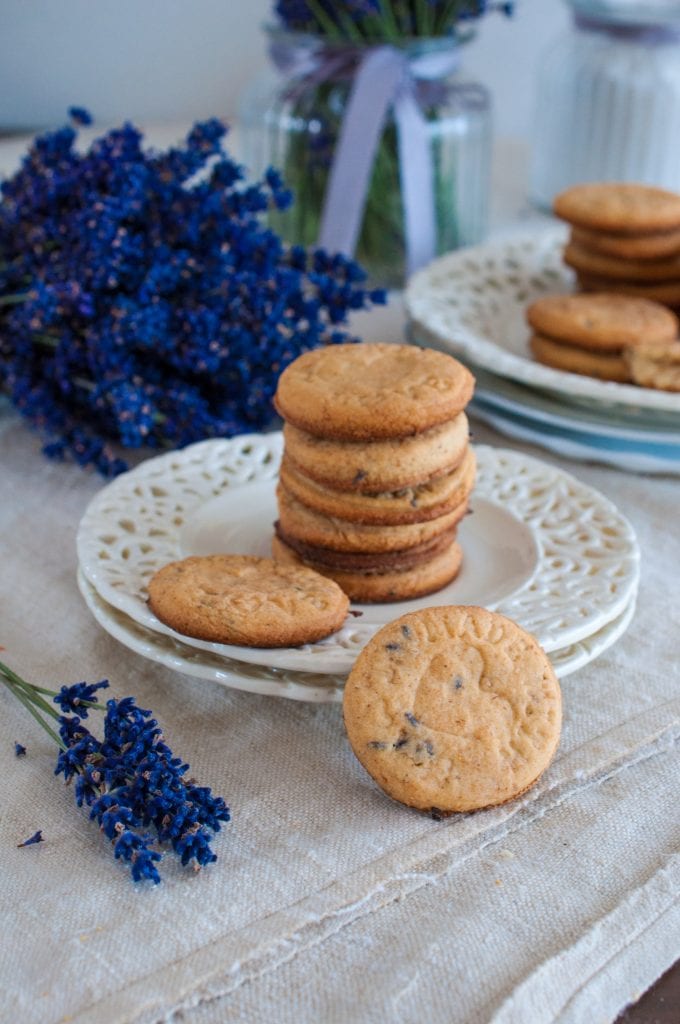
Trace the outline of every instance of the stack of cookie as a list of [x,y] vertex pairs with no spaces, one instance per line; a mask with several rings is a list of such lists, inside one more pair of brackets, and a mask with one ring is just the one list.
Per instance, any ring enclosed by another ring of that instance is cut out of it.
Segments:
[[680,194],[640,184],[594,183],[575,186],[558,195],[554,202],[554,213],[572,226],[570,239],[564,251],[564,261],[575,270],[580,288],[585,291],[604,291],[620,293],[660,302],[673,307],[680,307]]
[[632,354],[655,346],[663,348],[677,344],[678,321],[675,315],[663,305],[643,299],[608,293],[547,296],[534,302],[526,311],[527,319],[534,332],[530,340],[531,351],[538,361],[558,369],[618,382],[629,382],[635,379],[632,369]]
[[472,395],[474,379],[467,369],[449,355],[406,345],[379,344],[333,345],[301,356],[282,373],[274,400],[284,422],[284,453],[277,492],[279,516],[272,548],[276,560],[304,564],[335,580],[355,602],[389,602],[435,592],[453,579],[460,569],[462,554],[456,539],[457,525],[465,513],[475,477],[475,457],[468,444],[468,427],[464,409]]

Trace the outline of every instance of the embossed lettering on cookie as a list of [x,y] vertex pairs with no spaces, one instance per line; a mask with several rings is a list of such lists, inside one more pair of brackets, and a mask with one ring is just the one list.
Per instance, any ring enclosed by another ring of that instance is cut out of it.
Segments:
[[444,815],[503,804],[527,791],[549,766],[559,743],[561,724],[561,689],[549,659],[533,636],[505,616],[478,607],[446,606],[423,609],[398,618],[381,629],[361,652],[350,674],[344,692],[344,715],[349,741],[357,758],[387,795],[411,807]]
[[351,441],[380,440],[420,433],[453,419],[465,408],[473,394],[474,378],[467,368],[447,354],[414,346],[385,343],[332,345],[303,354],[286,368],[279,379],[275,399],[276,410],[288,423],[315,436]]

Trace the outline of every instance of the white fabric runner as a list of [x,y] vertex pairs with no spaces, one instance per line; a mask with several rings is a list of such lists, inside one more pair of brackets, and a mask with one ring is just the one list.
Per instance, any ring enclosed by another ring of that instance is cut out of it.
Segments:
[[[627,633],[607,654],[564,681],[565,727],[557,760],[536,789],[510,805],[437,823],[385,799],[355,761],[344,736],[340,709],[248,695],[170,672],[124,649],[97,626],[81,600],[75,582],[75,532],[84,507],[103,482],[73,466],[50,463],[40,455],[38,440],[5,408],[0,411],[0,534],[3,543],[0,633],[4,659],[31,680],[47,685],[109,677],[114,696],[133,694],[160,719],[171,747],[192,764],[192,774],[228,799],[234,819],[215,840],[218,862],[197,876],[164,859],[162,886],[134,886],[94,825],[73,804],[72,790],[52,775],[54,753],[46,736],[4,689],[0,689],[0,784],[2,880],[0,903],[0,1018],[25,1024],[184,1021],[201,1024],[229,1021],[323,1022],[422,1021],[432,1024],[533,1024],[612,1020],[680,955],[678,765],[680,726],[679,480],[626,475],[616,470],[568,463],[527,447],[535,456],[558,463],[617,502],[637,530],[644,558],[638,611]],[[475,424],[475,440],[513,447],[495,433]],[[19,850],[15,844],[42,828],[45,843]],[[26,758],[14,758],[15,739],[29,748]]]

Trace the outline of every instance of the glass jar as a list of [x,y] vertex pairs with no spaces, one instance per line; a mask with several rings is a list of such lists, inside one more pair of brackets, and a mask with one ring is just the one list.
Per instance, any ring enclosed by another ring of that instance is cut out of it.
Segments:
[[[272,165],[281,170],[296,199],[289,210],[272,214],[272,225],[287,242],[311,246],[317,245],[331,169],[355,77],[371,48],[329,41],[315,36],[272,31],[270,51],[274,71],[248,89],[239,108],[244,161],[255,175]],[[443,252],[482,240],[487,225],[491,148],[491,102],[485,87],[465,80],[459,72],[460,41],[449,39],[413,40],[399,48],[408,58],[410,89],[424,124],[432,184],[434,211],[434,243],[424,262]],[[379,138],[365,194],[363,210],[354,255],[366,269],[373,283],[398,288],[404,284],[407,262],[397,123],[391,105]]]
[[680,191],[680,1],[670,0],[567,0],[573,16],[570,30],[550,47],[540,63],[537,86],[537,105],[532,148],[531,194],[536,204],[549,208],[555,195],[573,184],[590,181],[635,181]]

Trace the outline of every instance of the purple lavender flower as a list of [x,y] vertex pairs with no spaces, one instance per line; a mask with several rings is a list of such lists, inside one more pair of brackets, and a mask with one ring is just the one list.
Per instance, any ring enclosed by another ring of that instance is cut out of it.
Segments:
[[42,835],[42,830],[38,830],[29,838],[18,844],[18,848],[26,847],[32,845],[40,843],[44,841]]
[[86,126],[92,124],[92,116],[85,108],[74,106],[69,108],[68,115],[75,124]]
[[[223,798],[213,796],[210,789],[185,780],[189,765],[175,757],[163,738],[161,728],[148,709],[139,708],[132,697],[107,701],[103,741],[96,740],[77,719],[62,717],[60,732],[67,745],[58,757],[56,771],[68,780],[76,778],[75,798],[79,806],[89,805],[91,819],[96,820],[105,836],[114,843],[114,856],[130,864],[133,880],[161,881],[155,865],[162,855],[149,847],[153,840],[147,831],[152,826],[158,843],[170,843],[184,865],[192,863],[197,869],[217,859],[210,845],[212,837],[231,816]],[[65,705],[80,700],[83,693],[91,695],[102,685],[76,684],[66,690]]]
[[67,686],[62,686],[58,694],[53,698],[53,702],[57,704],[64,715],[77,713],[82,719],[87,717],[90,705],[97,703],[96,694],[99,689],[109,688],[108,680],[102,680],[94,684],[81,682]]
[[64,128],[35,139],[19,171],[0,187],[0,384],[24,416],[46,437],[45,453],[54,458],[69,458],[111,477],[127,467],[111,443],[128,447],[179,447],[204,438],[266,428],[275,420],[272,398],[280,372],[299,354],[322,344],[350,340],[344,326],[349,311],[385,300],[382,291],[365,289],[363,271],[350,261],[325,260],[323,272],[289,250],[262,220],[269,210],[287,208],[292,198],[278,171],[270,169],[260,183],[245,184],[242,170],[222,149],[225,127],[215,119],[194,126],[184,144],[162,153],[145,153],[140,132],[129,123],[97,139],[86,153],[77,152],[73,128]]

